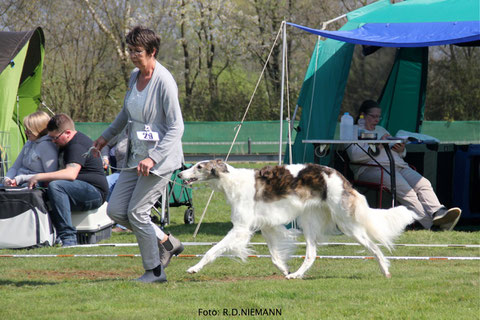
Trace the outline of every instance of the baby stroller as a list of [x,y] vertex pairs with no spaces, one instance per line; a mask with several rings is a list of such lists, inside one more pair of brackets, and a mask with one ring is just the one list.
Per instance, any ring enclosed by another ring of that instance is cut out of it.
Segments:
[[[157,201],[153,208],[156,213],[152,215],[152,221],[162,227],[170,223],[170,207],[188,206],[189,207],[185,210],[184,217],[184,224],[193,224],[195,219],[194,214],[194,209],[192,201],[192,189],[182,184],[182,180],[177,175],[182,171],[191,167],[191,164],[182,164],[182,167],[174,171],[171,178],[172,181],[169,181],[161,197]],[[168,198],[168,202],[164,200]]]

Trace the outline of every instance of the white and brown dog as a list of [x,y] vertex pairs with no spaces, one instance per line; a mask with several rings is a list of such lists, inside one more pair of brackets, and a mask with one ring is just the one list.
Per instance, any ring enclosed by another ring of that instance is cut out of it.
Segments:
[[[325,241],[327,235],[334,233],[338,228],[345,234],[353,238],[372,252],[379,262],[381,270],[386,277],[391,277],[388,269],[389,263],[375,242],[375,240],[392,250],[393,240],[417,217],[415,213],[402,206],[384,210],[370,208],[364,196],[357,192],[341,174],[332,168],[313,164],[303,164],[280,166],[268,166],[260,170],[246,169],[237,169],[219,160],[201,161],[178,175],[187,184],[205,181],[215,190],[223,192],[231,207],[231,219],[233,227],[224,238],[207,252],[200,262],[186,271],[190,273],[199,272],[207,263],[211,262],[224,252],[229,251],[244,259],[249,255],[248,243],[255,231],[260,230],[268,245],[274,265],[278,267],[288,279],[301,278],[312,265],[316,257],[317,242]],[[296,218],[306,240],[306,259],[296,272],[289,273],[287,262],[295,248],[295,232],[285,227]]]

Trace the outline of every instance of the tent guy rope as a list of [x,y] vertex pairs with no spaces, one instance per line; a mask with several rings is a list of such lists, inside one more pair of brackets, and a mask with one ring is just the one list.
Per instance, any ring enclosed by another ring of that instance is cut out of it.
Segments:
[[[285,21],[283,21],[272,46],[263,68],[255,86],[255,87],[240,123],[235,127],[236,132],[227,154],[225,158],[225,162],[227,162],[240,131],[245,120],[252,103],[254,97],[258,88],[274,49],[282,30],[286,26]],[[207,210],[212,198],[214,194],[214,191],[212,191],[198,223],[194,232],[193,237],[195,239],[198,232]]]

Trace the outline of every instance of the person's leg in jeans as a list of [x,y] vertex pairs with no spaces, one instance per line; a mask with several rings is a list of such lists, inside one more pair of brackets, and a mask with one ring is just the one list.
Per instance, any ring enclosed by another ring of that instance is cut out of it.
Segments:
[[107,202],[108,202],[111,195],[115,186],[117,181],[120,174],[118,171],[107,176],[106,177],[109,188],[109,193],[107,197]]
[[103,204],[103,199],[100,191],[92,185],[86,182],[79,180],[70,181],[64,180],[54,180],[48,184],[47,195],[52,207],[51,217],[59,237],[64,242],[76,242],[76,228],[72,225],[71,212],[73,210],[77,210],[84,211],[94,209],[99,207]]

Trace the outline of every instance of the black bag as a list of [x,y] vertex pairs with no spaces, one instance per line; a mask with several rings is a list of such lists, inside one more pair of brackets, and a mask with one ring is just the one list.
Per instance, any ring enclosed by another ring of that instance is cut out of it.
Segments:
[[50,246],[54,245],[56,237],[55,229],[48,214],[45,191],[36,189],[0,187],[0,249],[11,248],[25,248],[45,246]]

